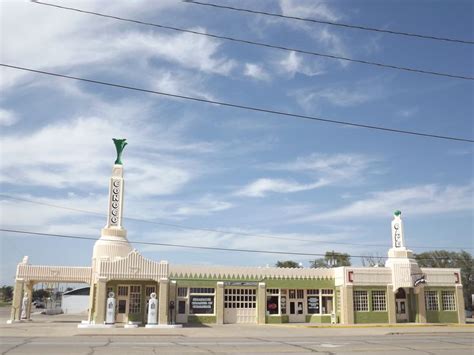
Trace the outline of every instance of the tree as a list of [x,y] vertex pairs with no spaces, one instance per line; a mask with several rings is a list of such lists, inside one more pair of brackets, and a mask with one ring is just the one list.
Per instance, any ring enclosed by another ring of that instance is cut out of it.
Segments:
[[43,289],[37,289],[39,290],[34,290],[32,296],[33,300],[42,300],[46,298],[50,297],[50,293],[47,291]]
[[315,259],[311,264],[311,268],[330,268],[344,266],[351,266],[350,255],[346,253],[341,253],[333,251],[326,251],[324,258]]
[[466,309],[472,309],[471,298],[474,293],[474,260],[472,255],[466,251],[454,252],[443,250],[433,250],[435,251],[430,251],[419,254],[415,254],[415,257],[420,267],[447,268],[461,268],[461,281],[463,286],[464,300]]
[[10,286],[3,285],[0,289],[0,300],[4,302],[9,301],[13,298],[13,288],[14,287]]
[[299,268],[301,267],[299,263],[291,260],[288,260],[284,261],[276,261],[278,262],[274,265],[277,267],[282,268]]

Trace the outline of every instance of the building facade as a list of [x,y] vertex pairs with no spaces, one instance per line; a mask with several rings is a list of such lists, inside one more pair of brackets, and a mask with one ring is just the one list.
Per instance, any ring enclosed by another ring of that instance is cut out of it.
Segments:
[[114,140],[117,148],[117,156],[109,183],[109,200],[107,224],[101,231],[101,236],[93,246],[91,267],[79,267],[31,265],[26,256],[17,267],[14,295],[10,322],[30,318],[31,298],[34,284],[41,282],[54,282],[83,283],[90,285],[87,325],[100,325],[105,323],[107,300],[113,291],[115,302],[115,322],[119,324],[146,324],[149,298],[154,292],[158,301],[158,323],[163,326],[168,324],[209,323],[219,324],[234,323],[319,323],[323,324],[396,323],[406,322],[421,323],[465,323],[464,303],[460,269],[419,268],[412,251],[406,247],[401,212],[396,211],[391,225],[392,233],[392,244],[385,267],[294,268],[176,265],[163,261],[155,261],[145,258],[128,243],[126,230],[123,226],[124,176],[121,154],[126,140]]

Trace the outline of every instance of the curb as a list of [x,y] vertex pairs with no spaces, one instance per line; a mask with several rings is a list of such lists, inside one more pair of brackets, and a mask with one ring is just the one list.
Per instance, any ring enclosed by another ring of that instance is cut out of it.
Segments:
[[333,329],[346,329],[377,328],[417,328],[440,327],[445,327],[468,328],[474,328],[474,324],[468,324],[446,323],[440,324],[436,323],[422,324],[378,324],[356,325],[312,325],[300,324],[302,325],[294,324],[290,324],[265,324],[271,326],[275,326],[297,328],[310,328]]

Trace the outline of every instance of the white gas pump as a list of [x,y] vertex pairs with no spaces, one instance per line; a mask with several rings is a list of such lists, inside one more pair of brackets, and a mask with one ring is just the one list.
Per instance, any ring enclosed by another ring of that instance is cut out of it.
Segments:
[[29,301],[28,293],[25,292],[22,301],[21,311],[21,315],[20,319],[25,319],[29,318],[27,316],[28,311]]
[[158,301],[156,298],[156,292],[155,294],[154,292],[150,294],[150,298],[148,306],[148,313],[147,324],[152,325],[157,324],[157,315],[158,305]]
[[115,296],[114,292],[109,292],[107,302],[106,320],[105,324],[115,324],[115,313],[116,303]]

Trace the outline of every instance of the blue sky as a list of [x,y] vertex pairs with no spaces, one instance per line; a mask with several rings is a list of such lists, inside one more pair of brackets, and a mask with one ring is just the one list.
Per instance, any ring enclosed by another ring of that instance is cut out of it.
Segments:
[[[390,243],[390,223],[393,210],[401,209],[404,217],[407,243],[416,253],[440,247],[473,248],[473,199],[474,193],[472,144],[393,134],[232,109],[41,76],[2,68],[0,108],[1,140],[0,187],[3,194],[102,213],[96,216],[0,198],[1,227],[98,238],[105,223],[108,181],[116,152],[111,137],[125,137],[129,143],[123,155],[126,181],[125,216],[180,225],[226,230],[229,234],[180,229],[128,220],[124,221],[131,241],[318,253],[333,250],[355,254],[385,255]],[[470,81],[415,74],[249,46],[69,12],[22,1],[4,1],[1,5],[1,62],[172,93],[386,127],[473,138],[473,87]],[[104,13],[185,28],[379,62],[472,76],[474,53],[471,45],[408,38],[212,9],[170,0],[121,2],[66,1],[62,3]],[[473,3],[468,1],[272,1],[226,1],[221,3],[298,16],[470,40],[474,39],[472,17]],[[31,237],[1,233],[1,283],[12,283],[16,264],[27,254],[33,264],[90,265],[93,242]],[[266,265],[290,258],[307,265],[311,258],[204,251],[135,245],[146,257],[177,263],[244,265]],[[274,236],[279,239],[244,236],[234,232]]]

